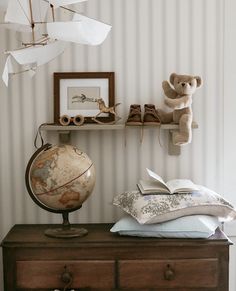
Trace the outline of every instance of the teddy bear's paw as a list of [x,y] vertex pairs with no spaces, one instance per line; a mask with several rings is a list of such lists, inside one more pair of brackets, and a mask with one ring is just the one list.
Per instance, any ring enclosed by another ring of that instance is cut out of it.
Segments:
[[191,136],[187,134],[181,134],[177,132],[173,132],[172,136],[172,140],[174,145],[179,145],[177,146],[185,145],[191,143]]
[[163,81],[162,83],[162,87],[164,91],[169,90],[167,89],[171,88],[168,82],[169,81]]

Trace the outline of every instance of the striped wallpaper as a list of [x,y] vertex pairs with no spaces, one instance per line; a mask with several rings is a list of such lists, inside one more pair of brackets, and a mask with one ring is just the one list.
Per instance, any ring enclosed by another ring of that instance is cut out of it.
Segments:
[[[144,129],[144,142],[140,143],[140,129],[127,129],[125,146],[125,131],[102,131],[76,132],[72,133],[72,143],[87,153],[95,163],[97,176],[97,180],[94,192],[80,210],[71,215],[71,222],[114,222],[122,213],[111,205],[113,197],[122,191],[136,188],[136,183],[141,177],[145,177],[145,168],[148,167],[154,170],[166,180],[173,178],[188,178],[221,192],[223,188],[222,174],[223,152],[223,108],[224,0],[90,0],[74,7],[84,14],[112,25],[112,30],[106,41],[99,47],[91,47],[76,45],[71,45],[64,54],[49,64],[39,68],[35,77],[31,79],[23,75],[14,76],[8,88],[0,81],[0,209],[0,234],[2,238],[14,223],[53,223],[61,221],[60,215],[48,213],[34,205],[26,191],[24,183],[24,173],[27,162],[34,151],[33,141],[38,127],[41,123],[53,121],[53,72],[115,71],[116,102],[122,103],[118,108],[119,115],[126,120],[130,104],[135,103],[141,104],[152,103],[161,108],[163,107],[163,95],[161,84],[172,72],[201,75],[203,80],[203,87],[194,94],[193,101],[194,119],[200,127],[194,131],[192,144],[182,148],[182,156],[169,156],[167,152],[168,136],[167,132],[159,132],[155,129]],[[2,72],[5,59],[3,55],[4,50],[16,48],[22,36],[0,28],[0,67]],[[55,132],[43,135],[48,142],[57,143],[59,138]],[[69,17],[62,12],[60,18]]]

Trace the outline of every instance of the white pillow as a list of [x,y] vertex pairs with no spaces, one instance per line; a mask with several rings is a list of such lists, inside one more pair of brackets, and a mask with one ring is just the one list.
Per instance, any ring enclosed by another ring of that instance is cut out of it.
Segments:
[[219,224],[218,218],[213,216],[205,215],[193,215],[189,216],[186,216],[173,220],[166,222],[153,224],[143,225],[139,224],[135,219],[130,216],[126,216],[122,218],[111,228],[110,232],[117,232],[121,235],[135,236],[146,237],[152,237],[175,238],[206,238],[212,235],[215,231]]
[[143,195],[138,191],[128,191],[118,195],[114,199],[113,204],[121,208],[136,219],[141,224],[153,224],[175,219],[183,216],[200,214],[205,215],[210,215],[219,217],[223,221],[236,219],[236,211],[233,205],[217,193],[203,186],[198,186],[201,191],[195,191],[189,194],[174,194],[170,195],[166,194],[148,195]]

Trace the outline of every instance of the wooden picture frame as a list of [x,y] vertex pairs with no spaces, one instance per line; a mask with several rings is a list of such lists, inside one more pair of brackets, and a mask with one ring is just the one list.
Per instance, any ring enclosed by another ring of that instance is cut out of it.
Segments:
[[[101,98],[105,101],[106,105],[110,107],[115,105],[115,89],[114,72],[54,72],[54,123],[59,125],[59,120],[62,115],[66,115],[73,117],[77,115],[82,115],[84,118],[84,123],[94,123],[92,118],[101,111],[99,111],[98,104],[95,100]],[[97,119],[102,122],[110,122],[114,121],[114,115],[109,113],[105,113],[100,115]]]

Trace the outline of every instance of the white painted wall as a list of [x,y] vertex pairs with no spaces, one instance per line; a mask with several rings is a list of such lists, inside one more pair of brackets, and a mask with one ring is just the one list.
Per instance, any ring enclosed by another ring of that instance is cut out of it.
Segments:
[[[236,202],[235,187],[234,183],[236,171],[235,172],[236,158],[236,153],[235,149],[236,143],[236,139],[232,125],[236,123],[236,116],[234,110],[236,104],[236,100],[235,96],[236,92],[236,88],[234,85],[234,80],[236,80],[236,58],[235,54],[236,44],[235,36],[236,32],[236,21],[233,13],[236,8],[236,4],[235,1],[226,1],[225,8],[225,42],[224,65],[224,137],[223,135],[224,143],[224,188],[225,196],[231,200],[235,206]],[[236,222],[228,224],[226,229],[230,234],[236,236]]]
[[[229,1],[225,1],[225,19],[224,54],[224,107],[224,133],[223,137],[224,143],[224,181],[223,183],[225,196],[236,205],[235,185],[234,185],[236,170],[235,172],[236,156],[236,139],[232,125],[236,124],[236,116],[234,110],[236,107],[236,88],[235,84],[236,76],[236,59],[235,55],[236,47],[236,41],[235,37],[236,33],[236,20],[234,14],[236,7],[235,1],[231,0]],[[236,281],[235,277],[236,263],[236,223],[235,221],[225,225],[225,230],[227,234],[231,235],[231,239],[234,244],[231,248],[230,257],[230,291],[236,290]]]
[[[153,103],[159,107],[163,106],[162,80],[167,79],[172,72],[195,74],[203,76],[204,85],[194,96],[194,119],[199,123],[199,129],[194,131],[192,144],[183,148],[181,157],[167,156],[167,133],[161,132],[161,147],[158,141],[158,133],[154,130],[145,130],[143,143],[139,144],[139,131],[135,129],[127,130],[127,144],[125,148],[123,132],[85,132],[72,135],[72,142],[90,155],[97,169],[97,183],[93,194],[80,210],[71,215],[71,222],[113,222],[120,216],[120,212],[110,204],[113,196],[122,191],[135,188],[135,184],[145,173],[145,166],[155,170],[165,179],[189,177],[197,183],[205,185],[221,193],[236,205],[236,199],[234,193],[234,166],[236,162],[234,125],[236,117],[234,113],[236,90],[236,56],[236,20],[234,16],[236,9],[234,0],[91,0],[78,6],[85,14],[111,24],[113,28],[111,33],[103,45],[98,48],[72,45],[63,55],[47,65],[39,69],[37,75],[31,80],[26,76],[14,76],[8,89],[0,82],[0,238],[4,236],[11,226],[17,223],[53,223],[61,221],[58,215],[47,213],[34,205],[27,193],[24,183],[24,172],[26,164],[34,150],[33,143],[37,128],[42,122],[53,122],[53,72],[74,71],[114,71],[116,75],[116,102],[121,102],[119,113],[125,121],[131,103]],[[0,71],[2,71],[5,59],[2,54],[4,50],[14,48],[18,44],[14,33],[0,28]],[[235,272],[235,246],[231,250],[231,268],[230,291],[236,291],[236,282],[233,276]],[[236,236],[234,225],[230,224],[226,229],[234,241]],[[57,134],[46,135],[47,142],[57,142]],[[17,35],[18,40],[22,37]]]

